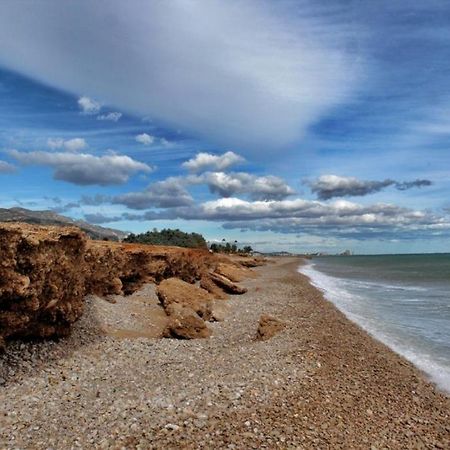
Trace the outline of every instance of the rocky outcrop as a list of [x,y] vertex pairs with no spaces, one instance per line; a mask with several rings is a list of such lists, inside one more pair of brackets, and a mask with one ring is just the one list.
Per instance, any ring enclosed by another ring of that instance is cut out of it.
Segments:
[[199,284],[201,288],[209,292],[214,299],[219,300],[223,300],[229,297],[227,295],[216,283],[215,284],[212,280],[209,274],[205,273],[202,277]]
[[256,340],[260,340],[262,341],[267,340],[271,338],[280,332],[286,325],[278,319],[269,315],[265,314],[261,315],[258,326]]
[[214,272],[227,278],[233,282],[240,282],[247,278],[252,277],[252,272],[248,269],[244,268],[236,263],[233,264],[229,263],[219,263]]
[[[47,337],[66,336],[70,331],[70,327],[82,314],[85,294],[95,294],[101,297],[114,294],[127,295],[131,294],[150,281],[159,284],[158,291],[166,312],[172,320],[169,327],[171,335],[198,336],[205,337],[209,332],[205,324],[200,325],[198,319],[203,322],[212,318],[211,303],[212,298],[224,298],[224,293],[241,294],[247,290],[234,284],[229,278],[214,272],[219,266],[219,258],[202,249],[187,249],[107,242],[90,240],[76,227],[37,226],[25,224],[0,224],[0,347],[5,339],[16,337]],[[190,332],[185,329],[189,327],[194,329]],[[181,310],[173,304],[185,308]],[[222,272],[227,268],[222,265]]]
[[76,228],[38,227],[11,224],[0,226],[0,341],[12,336],[27,336],[42,337],[63,336],[68,334],[71,324],[79,318],[83,310],[83,300],[85,293],[85,264],[84,260],[87,240],[84,234]]
[[163,334],[165,337],[169,337],[181,339],[191,339],[206,338],[211,335],[211,331],[208,327],[203,319],[194,311],[190,308],[181,306],[178,304],[172,308],[172,311],[168,324]]
[[217,273],[210,273],[209,275],[212,281],[220,288],[227,293],[233,295],[240,295],[245,293],[248,290],[235,284],[227,278]]
[[157,289],[157,295],[168,316],[176,315],[180,306],[191,309],[202,319],[208,321],[211,319],[212,311],[212,296],[205,290],[177,278],[170,278],[161,282]]

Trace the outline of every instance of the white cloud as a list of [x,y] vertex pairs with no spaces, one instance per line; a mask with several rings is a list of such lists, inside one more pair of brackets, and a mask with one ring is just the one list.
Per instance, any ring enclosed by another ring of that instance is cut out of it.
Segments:
[[192,172],[201,172],[208,169],[219,171],[222,171],[234,165],[241,163],[245,161],[241,156],[231,151],[229,151],[221,155],[214,155],[209,153],[203,152],[198,153],[195,157],[183,163],[182,166]]
[[230,197],[236,195],[248,195],[255,200],[280,200],[296,193],[285,181],[280,178],[271,175],[259,177],[254,175],[243,172],[234,173],[214,172],[207,172],[198,176],[190,176],[186,178],[188,182],[194,184],[207,184],[211,192],[216,193],[224,197]]
[[78,99],[78,104],[83,113],[84,114],[93,115],[98,114],[101,108],[100,104],[94,100],[86,96],[83,96]]
[[135,135],[135,139],[137,142],[147,146],[153,144],[155,140],[156,139],[152,136],[146,133],[143,133],[136,136]]
[[[257,151],[277,151],[297,141],[309,127],[335,107],[348,99],[356,84],[361,65],[361,54],[354,51],[354,41],[359,39],[351,21],[343,21],[336,7],[317,6],[312,0],[303,2],[301,7],[289,1],[271,2],[267,0],[193,1],[182,0],[142,2],[137,0],[97,2],[86,0],[62,3],[58,0],[41,2],[3,1],[0,19],[0,65],[74,94],[84,93],[141,116],[148,116],[191,134],[205,137],[212,142]],[[83,96],[82,111],[97,113],[100,105]]]
[[97,120],[108,121],[116,122],[122,117],[122,113],[118,112],[111,112],[97,116]]
[[16,167],[13,165],[7,162],[3,161],[0,160],[0,174],[12,173],[16,171]]
[[189,193],[184,189],[182,180],[176,177],[172,177],[165,180],[153,183],[145,190],[141,192],[133,192],[114,197],[112,201],[113,203],[122,204],[132,209],[145,209],[153,207],[162,208],[167,208],[187,206],[193,204],[193,199]]
[[47,141],[47,146],[53,150],[58,149],[64,149],[68,151],[74,152],[85,149],[88,146],[86,142],[83,138],[75,138],[67,140],[60,138],[49,138]]
[[79,185],[99,185],[103,186],[121,184],[127,182],[131,175],[137,172],[149,172],[153,169],[146,164],[134,160],[128,156],[111,154],[100,156],[95,156],[90,154],[76,153],[50,152],[37,151],[33,152],[20,152],[16,150],[11,150],[10,155],[24,165],[39,165],[52,167],[54,170],[54,178]]
[[394,186],[396,189],[404,191],[414,188],[419,188],[429,186],[433,183],[429,180],[423,179],[418,179],[410,181],[398,181],[391,179],[387,179],[380,181],[363,180],[353,177],[345,177],[334,175],[323,175],[315,179],[304,182],[311,187],[311,191],[317,195],[319,199],[326,200],[334,197],[355,196],[364,196],[378,192],[390,186]]

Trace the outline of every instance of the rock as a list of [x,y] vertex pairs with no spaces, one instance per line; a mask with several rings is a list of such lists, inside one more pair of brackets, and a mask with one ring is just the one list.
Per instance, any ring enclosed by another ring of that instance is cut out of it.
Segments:
[[161,282],[157,289],[157,295],[166,312],[170,316],[177,313],[173,310],[174,305],[178,305],[190,308],[194,311],[204,320],[210,320],[212,313],[212,296],[205,290],[181,280],[177,278],[170,278]]
[[246,290],[248,289],[238,286],[231,281],[227,278],[219,274],[215,273],[211,273],[210,276],[212,281],[218,286],[226,292],[232,295],[239,295],[243,294],[248,291]]
[[228,308],[225,302],[223,302],[219,301],[218,303],[217,301],[213,303],[211,319],[209,320],[220,322],[224,320],[227,314]]
[[233,264],[225,263],[219,263],[214,272],[227,278],[233,282],[238,282],[242,281],[246,278],[250,278],[253,274],[251,270]]
[[216,284],[212,281],[211,277],[207,274],[206,274],[204,275],[203,275],[200,281],[200,287],[210,293],[214,299],[224,300],[228,297],[222,289]]
[[286,325],[278,319],[273,317],[265,314],[260,317],[257,333],[256,340],[267,340],[271,338],[280,332]]
[[206,338],[211,335],[211,331],[207,326],[203,319],[199,317],[197,313],[190,308],[175,304],[172,310],[172,314],[169,319],[169,322],[163,334],[164,337],[171,337],[181,339],[191,339]]
[[78,228],[39,227],[23,224],[2,224],[0,228],[0,252],[1,256],[0,269],[0,341],[6,338],[20,336],[41,337],[66,336],[70,330],[70,326],[82,315],[85,290],[84,256],[87,238]]

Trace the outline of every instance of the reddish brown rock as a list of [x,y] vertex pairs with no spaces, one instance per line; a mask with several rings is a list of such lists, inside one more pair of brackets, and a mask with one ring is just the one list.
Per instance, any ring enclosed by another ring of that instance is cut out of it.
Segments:
[[[160,291],[166,311],[170,315],[169,304],[175,303],[190,307],[201,319],[212,320],[210,300],[214,298],[225,298],[224,291],[233,294],[240,294],[247,291],[220,274],[210,274],[222,263],[221,271],[233,277],[230,271],[238,272],[242,269],[226,260],[210,253],[204,249],[182,249],[173,247],[127,244],[89,240],[77,227],[36,226],[18,223],[0,225],[0,348],[6,339],[16,337],[47,337],[68,335],[71,326],[82,314],[85,294],[95,294],[102,297],[115,294],[130,295],[149,282],[160,283]],[[193,285],[200,280],[201,288]],[[165,279],[173,279],[164,285]]]
[[216,284],[213,282],[209,274],[205,274],[200,281],[200,287],[205,290],[209,292],[214,299],[221,300],[228,298],[227,294]]
[[169,337],[181,339],[191,339],[206,338],[211,335],[211,331],[208,327],[203,319],[192,309],[178,304],[173,304],[171,310],[171,315],[167,326],[163,334],[164,337]]
[[213,282],[227,293],[233,295],[240,295],[245,293],[248,290],[235,284],[227,278],[219,274],[215,273],[211,273],[210,276]]
[[0,340],[16,336],[24,336],[47,337],[67,335],[71,324],[77,320],[82,313],[85,288],[84,258],[87,241],[85,235],[76,228],[45,227],[45,229],[23,224],[5,224],[0,227]]
[[157,289],[157,294],[160,301],[169,316],[174,315],[174,305],[179,306],[187,307],[193,310],[198,316],[204,320],[211,320],[212,302],[212,296],[205,290],[177,278],[170,278],[161,282]]
[[226,263],[219,263],[214,272],[227,278],[233,282],[240,282],[247,278],[253,277],[254,273],[249,269],[248,269],[236,264]]
[[271,338],[280,332],[286,325],[278,319],[269,315],[265,314],[261,316],[259,322],[256,339],[259,340],[267,340]]

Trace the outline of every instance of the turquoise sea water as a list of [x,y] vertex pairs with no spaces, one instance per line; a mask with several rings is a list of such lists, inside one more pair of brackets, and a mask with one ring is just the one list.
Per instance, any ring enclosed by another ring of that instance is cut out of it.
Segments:
[[377,338],[408,359],[424,372],[445,391],[450,392],[450,254],[428,254],[424,255],[388,255],[314,258],[299,270],[309,277],[315,286],[324,291],[326,298],[331,301],[351,319]]

